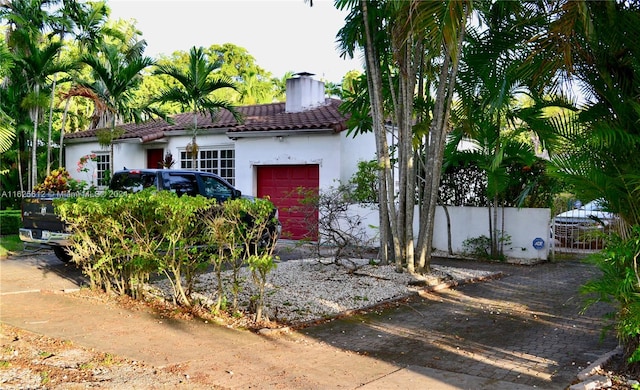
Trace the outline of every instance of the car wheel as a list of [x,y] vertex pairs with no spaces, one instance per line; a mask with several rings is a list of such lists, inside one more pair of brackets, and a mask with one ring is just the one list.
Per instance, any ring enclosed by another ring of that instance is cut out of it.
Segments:
[[66,250],[66,248],[59,246],[53,246],[53,249],[54,253],[58,259],[65,263],[68,263],[72,261],[72,257],[70,253]]

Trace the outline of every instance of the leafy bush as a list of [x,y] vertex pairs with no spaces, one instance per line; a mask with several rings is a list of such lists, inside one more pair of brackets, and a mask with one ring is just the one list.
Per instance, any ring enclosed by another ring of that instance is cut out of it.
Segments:
[[585,309],[597,302],[608,302],[615,305],[615,311],[606,315],[610,322],[605,329],[614,329],[618,339],[624,347],[624,354],[628,365],[627,370],[636,375],[640,375],[640,270],[638,266],[638,258],[640,254],[640,226],[633,226],[628,238],[612,237],[604,250],[589,257],[588,260],[598,266],[603,273],[600,277],[590,281],[580,288],[582,293],[589,295]]
[[95,192],[95,188],[91,187],[84,181],[79,181],[71,177],[69,172],[65,168],[61,167],[52,171],[44,180],[42,183],[34,187],[34,191],[45,192],[88,191]]
[[272,230],[275,224],[275,208],[270,201],[263,199],[232,199],[218,206],[214,200],[201,197],[178,196],[173,192],[148,190],[116,197],[109,195],[98,197],[60,199],[55,201],[55,210],[72,231],[72,245],[69,249],[73,259],[90,279],[92,288],[97,288],[140,299],[151,274],[158,273],[164,274],[172,285],[174,302],[187,307],[194,305],[193,294],[196,277],[211,264],[218,277],[219,297],[215,310],[219,310],[226,301],[221,273],[224,268],[233,270],[232,290],[234,294],[233,309],[237,311],[237,299],[241,284],[237,277],[240,267],[249,266],[259,291],[255,307],[256,321],[261,320],[267,274],[275,267],[274,251],[276,238]]
[[358,171],[350,178],[349,183],[352,188],[351,195],[355,202],[364,203],[378,203],[378,174],[380,170],[380,165],[376,160],[362,161],[358,162]]
[[490,256],[491,241],[490,238],[484,235],[480,235],[482,236],[467,239],[463,241],[463,253],[468,256],[483,259],[488,259]]
[[[468,256],[482,259],[503,260],[505,259],[501,249],[496,258],[491,256],[491,239],[484,235],[480,235],[482,236],[467,239],[463,241],[463,253]],[[511,236],[504,232],[497,232],[500,236],[497,242],[501,243],[500,248],[505,245],[507,246],[511,245]]]
[[218,284],[218,301],[215,309],[220,309],[222,302],[226,301],[222,284],[221,271],[225,263],[232,272],[231,289],[233,296],[232,310],[236,311],[240,282],[238,278],[238,272],[241,266],[248,265],[251,271],[253,280],[258,290],[258,294],[254,301],[255,321],[261,321],[264,304],[266,281],[269,272],[276,267],[275,259],[273,255],[277,238],[272,229],[275,223],[274,206],[268,199],[255,199],[251,200],[242,198],[227,201],[207,219],[209,244],[218,249],[211,254],[212,263],[216,272]]
[[194,286],[195,276],[205,268],[209,257],[197,246],[204,243],[203,231],[205,226],[201,215],[215,203],[215,199],[211,200],[200,196],[194,197],[183,196],[179,197],[174,193],[167,191],[153,192],[151,196],[154,209],[154,222],[157,226],[157,241],[144,242],[145,245],[153,246],[158,245],[157,259],[159,270],[166,274],[172,283],[174,291],[174,296],[178,298],[179,302],[187,306],[191,306],[190,297]]
[[22,225],[21,214],[21,210],[2,210],[0,213],[0,235],[18,234],[19,229]]
[[208,208],[212,202],[202,197],[180,197],[168,191],[157,192],[149,190],[122,196],[83,197],[55,200],[55,210],[68,225],[73,233],[70,251],[74,261],[81,266],[85,274],[90,278],[92,287],[140,298],[145,284],[151,272],[161,272],[170,277],[175,294],[180,303],[188,305],[189,301],[183,287],[182,277],[186,275],[186,286],[190,286],[196,268],[201,266],[196,255],[195,261],[191,252],[193,244],[197,242],[193,237],[201,234],[202,229],[195,227],[198,211]]

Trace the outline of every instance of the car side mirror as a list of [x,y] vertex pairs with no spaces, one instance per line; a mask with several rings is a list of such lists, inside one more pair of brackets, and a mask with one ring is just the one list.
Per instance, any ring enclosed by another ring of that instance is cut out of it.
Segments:
[[232,197],[233,199],[240,198],[242,194],[240,190],[236,189],[233,189],[232,192]]

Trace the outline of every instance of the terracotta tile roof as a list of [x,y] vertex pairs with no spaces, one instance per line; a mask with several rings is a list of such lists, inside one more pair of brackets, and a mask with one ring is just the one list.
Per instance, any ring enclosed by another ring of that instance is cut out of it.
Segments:
[[[290,132],[324,129],[330,129],[337,133],[346,130],[346,121],[349,117],[340,113],[338,108],[342,101],[334,99],[327,99],[325,105],[313,108],[302,112],[290,113],[285,112],[285,102],[237,107],[244,120],[239,124],[227,110],[221,110],[212,122],[208,116],[198,114],[198,129],[226,129],[230,133],[237,133],[239,137],[245,132],[292,131]],[[131,123],[118,126],[126,132],[118,139],[139,139],[143,142],[148,142],[162,138],[170,131],[187,130],[192,127],[193,119],[193,113],[185,113],[173,116],[174,124],[170,124],[163,120],[158,119],[139,124]],[[71,140],[78,140],[95,137],[98,130],[95,129],[66,134],[64,139]]]

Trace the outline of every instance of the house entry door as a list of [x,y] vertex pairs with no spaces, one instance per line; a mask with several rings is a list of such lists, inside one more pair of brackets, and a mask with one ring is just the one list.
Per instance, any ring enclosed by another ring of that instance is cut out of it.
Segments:
[[146,169],[155,169],[162,168],[162,163],[164,155],[164,149],[146,149],[147,157],[147,164]]

